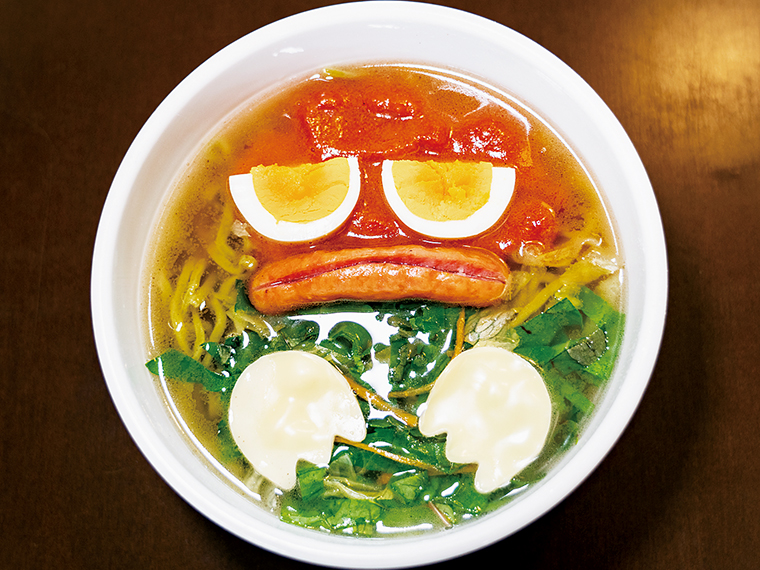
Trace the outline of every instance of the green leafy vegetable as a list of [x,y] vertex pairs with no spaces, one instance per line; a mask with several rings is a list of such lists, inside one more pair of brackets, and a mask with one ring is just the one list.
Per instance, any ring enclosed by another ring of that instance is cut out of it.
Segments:
[[423,471],[410,470],[396,473],[392,476],[389,482],[389,486],[392,491],[394,496],[401,502],[405,504],[413,504],[417,501],[427,488],[429,480],[428,474]]
[[608,379],[615,361],[620,331],[622,330],[622,315],[616,311],[605,301],[586,286],[566,286],[557,293],[558,301],[542,313],[526,321],[514,330],[520,342],[514,351],[532,361],[541,369],[549,387],[560,399],[557,403],[561,409],[570,406],[567,412],[569,417],[580,417],[593,411],[593,398],[595,393]]
[[348,321],[338,323],[332,327],[326,338],[319,343],[320,347],[331,352],[335,360],[351,373],[357,380],[371,365],[372,337],[366,329],[357,323]]
[[154,374],[177,380],[199,383],[207,390],[211,392],[219,392],[233,387],[234,381],[229,374],[218,374],[211,371],[197,361],[181,352],[174,349],[169,349],[164,353],[146,364],[147,368]]
[[[389,380],[394,391],[402,391],[426,385],[434,381],[450,361],[455,340],[454,333],[461,308],[434,303],[421,305],[417,304],[399,303],[380,306],[378,319],[385,318],[387,323],[397,328],[398,332],[390,336],[388,348]],[[383,350],[386,346],[376,346],[375,351]]]
[[[330,464],[318,466],[302,461],[297,465],[297,490],[282,496],[281,519],[305,527],[358,535],[374,535],[380,522],[389,527],[444,520],[451,524],[498,507],[544,477],[556,456],[576,443],[582,421],[593,409],[594,396],[610,376],[623,326],[623,316],[585,286],[565,286],[554,295],[555,302],[543,312],[511,329],[507,323],[499,334],[509,338],[515,352],[532,361],[540,370],[554,399],[556,423],[540,456],[503,488],[485,496],[475,490],[472,467],[451,463],[445,455],[446,436],[424,437],[418,429],[372,407],[373,397],[361,402],[367,420],[367,436],[359,446],[336,442]],[[204,344],[209,359],[205,365],[173,349],[146,364],[151,371],[172,379],[199,383],[207,390],[222,393],[225,404],[238,377],[248,365],[265,354],[287,350],[305,350],[327,358],[362,389],[373,390],[361,377],[377,362],[387,366],[391,389],[406,394],[399,400],[412,415],[427,396],[415,389],[429,387],[451,360],[461,308],[432,303],[345,303],[312,309],[313,320],[288,316],[268,317],[257,314],[243,293],[235,307],[263,320],[275,333],[268,337],[248,329],[219,343]],[[217,425],[222,461],[246,463],[234,441],[225,418]],[[396,328],[387,338],[373,339],[367,328],[351,320],[351,313],[374,312],[376,319]],[[316,315],[340,312],[348,316],[323,335]],[[474,316],[475,309],[467,309],[467,317]]]
[[325,488],[324,482],[327,472],[327,467],[322,467],[306,462],[302,461],[298,463],[296,472],[298,485],[301,497],[305,501],[310,501],[323,493]]

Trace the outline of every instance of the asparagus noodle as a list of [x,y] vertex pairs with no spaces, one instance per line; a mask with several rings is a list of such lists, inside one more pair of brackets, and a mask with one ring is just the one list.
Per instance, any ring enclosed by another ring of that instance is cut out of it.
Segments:
[[379,455],[387,459],[425,471],[431,475],[447,475],[474,472],[477,468],[477,464],[465,464],[451,472],[445,472],[431,464],[411,456],[398,454],[381,447],[377,447],[360,442],[356,442],[345,439],[340,436],[336,436],[335,441],[337,443],[352,446]]
[[564,286],[569,284],[580,285],[585,285],[613,271],[609,268],[586,259],[582,259],[568,268],[564,273],[555,280],[549,284],[528,303],[524,307],[520,309],[515,317],[509,324],[510,329],[516,327],[526,321],[529,317],[538,312],[547,301]]
[[389,397],[396,399],[401,399],[408,398],[430,392],[435,382],[434,381],[427,384],[414,388],[402,390],[393,391],[388,394]]
[[373,391],[358,383],[345,374],[344,376],[352,390],[361,398],[369,403],[374,407],[379,410],[388,412],[401,422],[409,427],[416,427],[419,418],[415,415],[400,409],[381,397]]
[[452,357],[453,358],[462,352],[463,348],[464,340],[465,314],[465,310],[463,306],[459,311],[459,315],[457,321],[456,334],[456,338],[455,345]]
[[426,471],[431,474],[436,475],[443,475],[444,473],[434,466],[413,457],[400,455],[382,448],[376,447],[362,443],[354,442],[337,436],[335,442],[351,446],[377,454],[388,459]]

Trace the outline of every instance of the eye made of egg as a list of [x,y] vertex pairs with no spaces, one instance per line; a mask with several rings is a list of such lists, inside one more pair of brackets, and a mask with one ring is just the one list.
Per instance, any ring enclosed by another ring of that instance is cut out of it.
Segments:
[[382,166],[383,189],[386,199],[398,218],[411,229],[426,236],[445,239],[465,238],[480,234],[495,224],[501,217],[510,202],[515,187],[515,169],[510,167],[496,167],[487,162],[387,161]]
[[303,242],[324,236],[340,227],[350,216],[359,198],[361,178],[357,157],[339,157],[324,162],[294,166],[255,166],[249,173],[230,176],[229,181],[231,194],[236,205],[247,222],[259,233],[271,239],[282,242]]
[[[382,164],[382,187],[386,200],[399,220],[415,232],[430,237],[444,239],[460,239],[483,233],[500,219],[512,199],[515,183],[515,169],[510,167],[496,167],[487,162],[387,161]],[[361,183],[361,176],[357,157],[338,157],[324,162],[294,166],[256,166],[249,173],[231,176],[229,180],[233,200],[243,216],[259,234],[279,242],[302,242],[323,237],[339,228],[351,215],[359,199]]]

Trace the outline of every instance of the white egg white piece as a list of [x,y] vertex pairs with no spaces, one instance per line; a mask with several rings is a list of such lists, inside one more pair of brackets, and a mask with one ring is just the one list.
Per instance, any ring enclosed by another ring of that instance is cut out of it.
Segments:
[[358,201],[361,184],[361,175],[358,163],[358,157],[347,157],[349,168],[348,192],[345,198],[338,208],[325,217],[305,223],[299,223],[279,220],[268,211],[261,203],[255,190],[252,173],[234,175],[229,177],[230,190],[234,203],[248,223],[259,233],[271,239],[282,242],[302,242],[318,238],[328,234],[342,225],[350,216]]
[[476,347],[461,353],[453,359],[439,377],[429,395],[426,408],[419,419],[419,429],[427,437],[447,433],[445,453],[451,462],[478,464],[474,482],[478,492],[487,493],[504,486],[517,474],[535,459],[543,448],[552,420],[551,399],[541,376],[531,363],[518,355],[499,347]]
[[334,440],[337,434],[351,441],[362,441],[366,436],[366,424],[356,397],[346,380],[333,365],[316,355],[300,351],[287,351],[264,355],[245,369],[234,386],[229,407],[229,423],[233,438],[240,450],[258,472],[284,491],[296,485],[296,464],[300,458],[318,465],[328,463],[332,452]]
[[388,159],[382,163],[382,185],[386,199],[396,215],[403,223],[413,230],[426,236],[444,239],[456,239],[474,236],[483,232],[495,224],[500,218],[508,206],[514,191],[516,176],[515,169],[511,167],[493,167],[491,187],[488,202],[465,219],[458,220],[436,221],[423,218],[413,213],[400,198],[392,172],[394,161]]

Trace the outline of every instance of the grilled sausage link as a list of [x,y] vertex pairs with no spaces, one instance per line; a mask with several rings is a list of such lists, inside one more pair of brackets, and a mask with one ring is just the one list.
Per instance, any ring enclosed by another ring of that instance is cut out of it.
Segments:
[[251,302],[262,313],[277,314],[310,305],[344,300],[383,301],[417,299],[472,306],[485,306],[493,304],[505,297],[509,289],[510,273],[506,264],[496,255],[485,250],[470,248],[435,248],[413,245],[318,251],[293,256],[264,265],[249,281],[248,294]]

